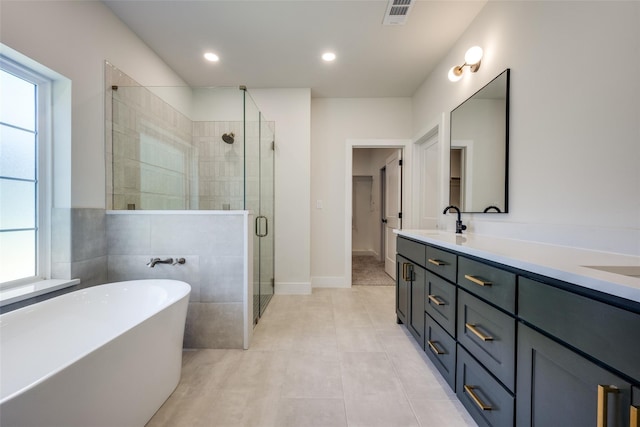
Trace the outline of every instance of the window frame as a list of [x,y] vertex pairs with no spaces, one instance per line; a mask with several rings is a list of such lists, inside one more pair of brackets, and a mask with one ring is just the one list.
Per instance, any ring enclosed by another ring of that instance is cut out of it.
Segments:
[[0,54],[0,69],[36,85],[36,91],[36,152],[35,156],[36,170],[35,200],[36,218],[36,228],[35,275],[0,283],[0,289],[7,289],[44,280],[51,277],[51,204],[52,182],[51,176],[52,146],[52,91],[53,81],[30,67]]

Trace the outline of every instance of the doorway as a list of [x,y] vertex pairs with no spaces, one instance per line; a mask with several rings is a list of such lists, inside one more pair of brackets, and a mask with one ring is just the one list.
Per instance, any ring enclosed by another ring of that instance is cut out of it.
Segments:
[[389,147],[379,148],[353,148],[352,155],[353,161],[352,166],[351,219],[351,285],[378,285],[392,286],[395,282],[395,236],[393,230],[401,227],[402,149]]

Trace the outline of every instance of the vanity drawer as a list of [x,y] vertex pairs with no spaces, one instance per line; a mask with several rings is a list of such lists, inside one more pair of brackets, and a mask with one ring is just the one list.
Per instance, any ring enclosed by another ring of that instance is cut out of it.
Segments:
[[479,426],[501,427],[506,426],[512,427],[514,423],[515,400],[513,396],[458,344],[458,351],[456,391],[458,398]]
[[463,257],[458,257],[458,285],[466,289],[472,293],[511,313],[515,313],[516,291],[516,275],[512,273],[493,266],[489,265]]
[[636,313],[520,276],[518,301],[520,318],[579,350],[640,382],[640,314]]
[[455,337],[456,305],[456,286],[430,272],[426,272],[426,279],[425,311],[443,327],[451,336]]
[[426,251],[426,268],[452,282],[455,282],[457,269],[457,255],[453,253],[431,246],[427,246]]
[[511,391],[515,389],[515,356],[516,320],[504,313],[462,290],[458,293],[458,309],[457,338],[460,343]]
[[398,236],[397,241],[397,247],[396,249],[398,254],[408,259],[421,266],[425,267],[426,253],[426,245],[422,243],[417,242]]
[[443,377],[452,389],[455,390],[456,356],[456,342],[442,327],[427,314],[425,312],[425,351],[427,355],[432,361]]

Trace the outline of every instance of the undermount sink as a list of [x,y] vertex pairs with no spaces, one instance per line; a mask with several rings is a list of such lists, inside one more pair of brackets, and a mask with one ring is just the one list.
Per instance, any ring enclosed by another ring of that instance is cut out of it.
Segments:
[[631,277],[640,278],[640,266],[583,266],[585,267],[607,272],[623,275]]

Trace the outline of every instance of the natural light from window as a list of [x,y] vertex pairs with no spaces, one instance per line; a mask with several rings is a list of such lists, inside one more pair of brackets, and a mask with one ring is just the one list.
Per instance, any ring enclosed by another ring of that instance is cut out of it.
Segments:
[[37,235],[38,231],[37,210],[37,187],[38,183],[37,164],[37,85],[2,69],[0,73],[0,284],[21,279],[26,279],[37,275]]

